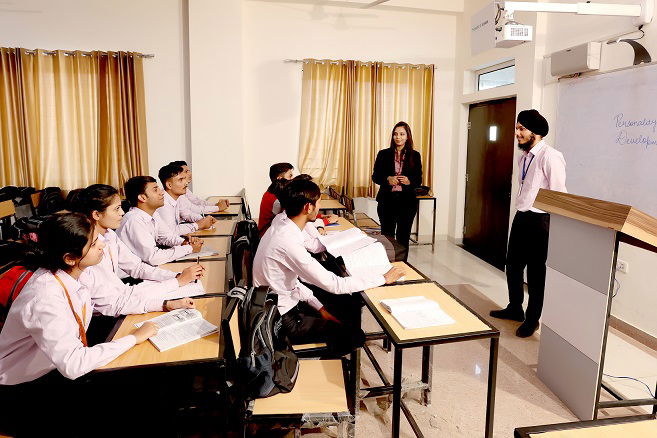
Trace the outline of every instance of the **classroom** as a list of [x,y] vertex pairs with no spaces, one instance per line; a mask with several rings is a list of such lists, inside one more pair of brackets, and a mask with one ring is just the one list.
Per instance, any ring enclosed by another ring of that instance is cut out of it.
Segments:
[[0,407],[0,436],[353,437],[657,437],[657,298],[652,277],[657,261],[657,66],[657,27],[652,0],[113,0],[11,0],[0,2]]

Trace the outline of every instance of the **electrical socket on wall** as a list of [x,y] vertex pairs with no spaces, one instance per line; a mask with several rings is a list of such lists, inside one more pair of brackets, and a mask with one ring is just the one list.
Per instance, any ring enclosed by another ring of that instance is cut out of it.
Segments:
[[629,265],[628,262],[625,261],[620,259],[617,259],[616,270],[621,272],[627,274],[629,269]]

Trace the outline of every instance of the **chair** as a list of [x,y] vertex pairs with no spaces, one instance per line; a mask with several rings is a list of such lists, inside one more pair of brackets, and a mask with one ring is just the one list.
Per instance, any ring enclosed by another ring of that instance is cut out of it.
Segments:
[[16,212],[14,204],[12,200],[6,200],[0,202],[0,234],[3,239],[7,239],[10,233],[10,229],[12,224],[12,218],[15,217]]
[[359,212],[355,210],[354,203],[353,199],[346,195],[342,195],[341,199],[341,203],[347,208],[347,214],[348,218],[356,227],[370,231],[380,231],[380,224],[371,218],[364,212]]
[[[339,437],[353,437],[355,432],[355,397],[350,397],[347,390],[351,382],[345,359],[323,360],[303,360],[299,362],[299,373],[295,387],[290,393],[281,393],[268,398],[250,401],[244,419],[244,434],[249,426],[254,427],[259,424],[276,424],[288,429],[313,428],[322,425],[337,425]],[[230,364],[235,362],[240,343],[240,337],[238,332],[237,299],[230,299],[222,323],[225,342],[225,356]]]
[[329,187],[329,196],[330,196],[334,199],[339,200],[340,198],[340,194],[337,192],[336,187],[337,186],[332,185],[330,186]]

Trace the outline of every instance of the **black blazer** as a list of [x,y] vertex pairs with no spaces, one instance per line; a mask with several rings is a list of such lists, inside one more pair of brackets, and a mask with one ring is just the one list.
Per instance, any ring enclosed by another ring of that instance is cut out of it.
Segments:
[[[392,191],[392,186],[388,185],[387,177],[396,175],[394,162],[395,156],[395,150],[391,148],[387,148],[378,152],[375,162],[372,177],[374,183],[381,185],[376,200],[380,202],[386,198]],[[422,179],[422,169],[421,156],[418,151],[412,150],[412,161],[409,156],[404,160],[404,164],[402,170],[402,175],[408,177],[410,181],[409,185],[402,185],[402,193],[410,197],[415,198],[415,189],[421,185]]]

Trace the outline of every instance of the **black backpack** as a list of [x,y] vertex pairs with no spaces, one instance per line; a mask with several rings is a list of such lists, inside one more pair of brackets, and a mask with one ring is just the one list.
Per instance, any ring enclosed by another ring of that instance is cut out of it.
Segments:
[[38,216],[43,216],[56,213],[66,208],[66,202],[59,187],[47,187],[42,190],[37,210]]
[[[268,287],[251,288],[247,289],[236,288],[241,290],[244,294],[238,309],[238,323],[241,348],[237,360],[237,382],[240,382],[240,391],[243,397],[250,400],[272,396],[279,393],[288,393],[293,389],[297,379],[299,370],[299,362],[287,337],[281,333],[282,329],[281,318],[277,308],[277,296],[269,292]],[[236,290],[232,289],[231,295],[236,296]]]

